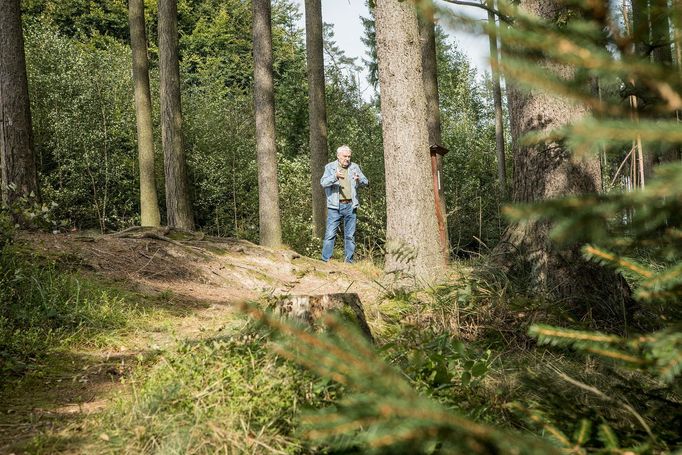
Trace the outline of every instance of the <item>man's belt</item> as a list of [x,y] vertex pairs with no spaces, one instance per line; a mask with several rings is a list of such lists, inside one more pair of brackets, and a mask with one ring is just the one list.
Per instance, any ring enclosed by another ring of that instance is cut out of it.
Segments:
[[352,201],[352,199],[341,199],[340,198],[339,203],[351,203]]

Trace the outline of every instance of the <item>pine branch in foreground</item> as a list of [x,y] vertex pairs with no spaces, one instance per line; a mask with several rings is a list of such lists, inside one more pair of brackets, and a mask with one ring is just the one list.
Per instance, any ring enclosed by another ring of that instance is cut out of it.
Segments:
[[333,448],[398,453],[424,453],[438,446],[438,453],[473,453],[546,454],[559,453],[558,449],[545,441],[531,437],[527,437],[474,422],[444,407],[432,399],[420,395],[397,371],[382,360],[359,332],[330,315],[323,321],[330,330],[325,334],[313,334],[301,327],[282,320],[253,306],[243,308],[253,317],[282,335],[271,348],[283,357],[297,363],[323,377],[331,379],[350,388],[346,397],[332,407],[303,414],[303,436],[319,443],[330,444]]

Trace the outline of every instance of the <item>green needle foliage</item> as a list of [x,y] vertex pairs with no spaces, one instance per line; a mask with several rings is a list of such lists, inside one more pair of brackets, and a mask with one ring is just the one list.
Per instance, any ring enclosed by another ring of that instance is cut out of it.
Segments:
[[559,453],[558,449],[543,441],[524,437],[467,419],[430,398],[423,396],[396,370],[384,362],[359,331],[328,314],[324,322],[329,331],[321,335],[314,335],[304,328],[281,320],[255,307],[245,307],[251,316],[267,325],[282,336],[273,346],[275,352],[321,376],[329,378],[345,387],[350,392],[332,406],[303,414],[302,429],[304,437],[340,450],[359,450],[365,452],[408,453],[505,453],[546,454]]
[[[539,343],[571,348],[649,372],[673,393],[677,390],[682,369],[682,262],[682,164],[675,162],[663,164],[666,158],[655,152],[659,150],[675,150],[678,157],[682,141],[682,124],[678,121],[682,100],[682,74],[671,66],[634,54],[634,43],[638,40],[617,24],[621,18],[614,16],[615,7],[608,2],[576,1],[566,7],[567,23],[554,26],[522,14],[515,6],[502,2],[499,8],[514,19],[514,27],[503,27],[499,32],[502,41],[535,57],[539,54],[550,65],[568,65],[576,69],[570,81],[557,78],[543,67],[530,65],[521,52],[503,62],[502,70],[525,86],[552,92],[590,107],[591,115],[555,130],[526,136],[521,144],[546,143],[563,143],[573,151],[576,161],[591,153],[611,155],[619,164],[632,144],[636,156],[635,143],[644,144],[640,153],[653,155],[653,162],[662,161],[654,168],[654,178],[634,190],[618,187],[606,194],[570,197],[508,208],[505,213],[515,221],[544,219],[552,222],[554,240],[565,245],[581,244],[585,258],[619,271],[628,278],[639,306],[634,312],[623,311],[626,324],[624,331],[618,335],[533,324],[529,332]],[[589,82],[615,79],[620,96],[601,98],[590,89]],[[606,449],[616,450],[619,446],[618,439],[610,427],[601,425],[597,434]],[[671,9],[666,11],[673,23],[678,23],[682,11]],[[635,112],[629,102],[631,96],[638,98],[644,107]]]

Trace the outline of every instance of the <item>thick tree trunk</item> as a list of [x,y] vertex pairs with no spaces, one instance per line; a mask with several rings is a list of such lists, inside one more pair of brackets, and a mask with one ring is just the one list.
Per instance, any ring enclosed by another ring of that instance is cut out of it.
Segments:
[[[563,144],[554,142],[534,145],[519,145],[518,138],[529,132],[552,130],[564,124],[578,120],[587,113],[586,109],[571,102],[540,90],[523,91],[508,81],[511,121],[511,133],[515,143],[513,160],[514,170],[512,198],[515,203],[525,203],[571,195],[595,193],[601,190],[601,171],[598,157],[590,157],[580,161],[575,161]],[[583,259],[578,245],[562,248],[552,242],[549,236],[551,226],[548,222],[531,220],[524,223],[516,223],[509,226],[495,252],[495,257],[509,269],[530,270],[534,289],[551,293],[569,303],[576,303],[574,309],[582,315],[589,311],[612,311],[614,306],[599,308],[584,305],[587,300],[597,304],[619,298],[629,299],[629,290],[623,279],[612,272]],[[558,2],[539,0],[522,0],[520,6],[528,11],[552,22],[566,12]],[[537,64],[563,78],[572,78],[573,68],[538,60]]]
[[281,244],[281,225],[278,193],[277,162],[275,135],[275,122],[272,45],[271,26],[271,7],[270,0],[253,0],[253,44],[254,66],[254,94],[256,129],[256,141],[258,168],[259,196],[259,211],[260,245],[278,248]]
[[395,0],[377,0],[376,5],[376,32],[386,179],[387,223],[387,243],[386,272],[402,271],[424,279],[435,278],[444,265],[440,244],[435,212],[427,127],[426,102],[423,86],[421,54],[416,10],[412,3]]
[[[503,116],[500,75],[497,66],[499,57],[498,52],[496,29],[495,15],[492,11],[488,11],[488,24],[491,30],[489,33],[489,40],[490,54],[492,70],[491,74],[492,80],[493,96],[495,115],[495,126],[496,150],[498,173],[498,181],[500,196],[501,201],[507,200],[506,181],[506,174],[505,151]],[[488,7],[492,10],[495,6],[493,0],[487,0]]]
[[20,5],[20,0],[0,0],[0,162],[2,181],[2,203],[6,205],[12,204],[20,197],[30,197],[32,193],[34,200],[39,200],[39,190],[33,138],[27,79]]
[[165,186],[167,216],[168,226],[188,230],[194,230],[194,220],[190,200],[182,130],[182,122],[179,67],[178,46],[177,11],[177,0],[158,0],[159,23],[158,29],[160,76],[160,90],[162,133],[162,144],[164,152]]
[[324,190],[321,186],[320,182],[328,156],[328,143],[325,92],[325,84],[323,50],[323,38],[321,0],[305,0],[307,63],[309,95],[309,126],[311,178],[312,189],[313,231],[318,238],[324,237],[326,225],[326,199]]
[[144,13],[144,0],[129,0],[129,22],[133,67],[133,76],[135,88],[135,104],[138,140],[138,152],[140,176],[140,198],[141,226],[159,227],[160,223],[160,217],[155,180],[154,165],[154,151],[152,131],[151,100],[148,65],[147,48]]
[[[424,89],[426,100],[428,141],[429,145],[442,144],[439,99],[437,69],[437,56],[435,30],[435,20],[434,11],[429,1],[426,7],[422,9],[419,18],[419,29],[421,48]],[[435,166],[438,177],[434,180],[435,184],[434,191],[438,193],[436,214],[440,236],[441,248],[444,260],[449,261],[449,241],[447,225],[447,212],[444,189],[440,179],[443,174],[443,156],[437,153]]]

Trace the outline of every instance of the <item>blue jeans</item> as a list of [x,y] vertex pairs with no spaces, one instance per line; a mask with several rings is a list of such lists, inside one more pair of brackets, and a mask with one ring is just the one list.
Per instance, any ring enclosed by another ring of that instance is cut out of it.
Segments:
[[352,262],[355,246],[354,235],[356,227],[356,210],[353,210],[353,203],[341,203],[338,209],[327,208],[327,221],[326,230],[323,241],[322,254],[322,260],[326,262],[332,257],[336,234],[342,220],[344,225],[344,258],[345,262]]

